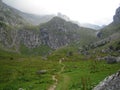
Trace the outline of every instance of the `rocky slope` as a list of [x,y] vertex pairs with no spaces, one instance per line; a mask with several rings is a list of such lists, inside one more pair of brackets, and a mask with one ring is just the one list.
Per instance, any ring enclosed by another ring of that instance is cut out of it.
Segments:
[[[55,49],[62,47],[63,46],[69,45],[70,43],[79,41],[83,39],[85,40],[84,37],[86,37],[87,38],[88,36],[90,36],[92,37],[95,38],[94,34],[93,34],[94,33],[94,31],[91,32],[91,36],[89,32],[89,35],[85,34],[85,33],[81,33],[82,30],[84,32],[84,31],[89,31],[90,32],[89,30],[84,30],[79,27],[79,26],[70,22],[67,22],[64,20],[58,17],[55,17],[47,23],[45,23],[46,24],[40,25],[40,26],[34,27],[34,26],[30,26],[28,27],[28,26],[22,27],[23,28],[17,29],[15,30],[11,28],[11,29],[9,28],[9,30],[5,28],[10,26],[7,26],[5,23],[6,26],[5,27],[3,27],[4,23],[1,23],[1,28],[0,28],[0,36],[2,37],[0,39],[1,40],[1,44],[3,47],[7,47],[7,48],[16,48],[17,45],[17,50],[19,45],[20,46],[22,44],[22,45],[25,45],[27,48],[35,48],[41,46],[41,45],[46,45],[49,46],[50,48]],[[92,34],[94,35],[92,36]],[[85,36],[83,37],[83,36]]]
[[25,24],[26,23],[27,23],[24,19],[15,12],[15,9],[12,8],[3,3],[2,0],[0,0],[0,22],[3,22],[9,25],[16,26],[20,26]]
[[1,14],[1,18],[3,18],[3,14],[4,15],[8,14],[9,16],[10,17],[5,16],[7,17],[6,20],[9,20],[12,16],[13,18],[12,18],[15,22],[14,18],[15,20],[15,16],[17,21],[19,21],[19,16],[21,19],[20,20],[24,21],[22,20],[23,18],[25,23],[23,24],[26,24],[26,22],[33,25],[37,25],[48,22],[48,21],[52,19],[55,15],[37,15],[25,13],[18,10],[14,8],[13,9],[10,5],[6,5],[8,4],[4,1],[3,3],[1,0],[0,5],[1,9],[0,9],[2,13]]
[[[103,41],[99,43],[106,42],[107,39],[109,39],[109,42],[105,43],[102,44],[101,48],[100,48],[96,47],[101,50],[101,53],[105,53],[105,54],[109,53],[107,54],[112,56],[107,56],[103,58],[99,59],[101,58],[98,59],[103,60],[107,60],[107,63],[112,64],[118,62],[119,64],[120,50],[120,6],[116,11],[116,12],[113,18],[113,22],[107,26],[102,29],[97,35],[100,39],[101,37],[101,41]],[[93,90],[119,90],[120,88],[120,71],[110,76],[105,78],[102,82],[99,82],[101,83],[97,85]]]

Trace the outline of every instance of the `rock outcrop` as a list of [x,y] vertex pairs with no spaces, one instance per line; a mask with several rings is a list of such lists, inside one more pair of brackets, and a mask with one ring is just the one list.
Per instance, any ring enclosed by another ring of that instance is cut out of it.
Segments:
[[117,9],[113,19],[113,22],[117,24],[120,24],[120,7],[118,8]]
[[[63,46],[70,44],[72,42],[79,40],[80,38],[79,34],[76,33],[76,32],[79,28],[78,26],[71,23],[69,23],[59,18],[56,17],[54,18],[49,22],[44,25],[39,27],[36,29],[37,28],[29,29],[23,28],[16,30],[7,30],[7,24],[5,28],[1,27],[0,30],[0,40],[2,45],[3,43],[3,46],[11,48],[11,47],[16,46],[17,43],[17,46],[22,44],[29,48],[35,48],[40,46],[41,45],[46,45],[50,47],[51,48],[56,49]],[[72,30],[71,28],[72,25]],[[64,25],[65,24],[67,25]]]
[[93,90],[120,90],[120,71],[118,72],[117,73],[110,76],[106,78],[101,82],[99,82],[101,83],[97,85]]

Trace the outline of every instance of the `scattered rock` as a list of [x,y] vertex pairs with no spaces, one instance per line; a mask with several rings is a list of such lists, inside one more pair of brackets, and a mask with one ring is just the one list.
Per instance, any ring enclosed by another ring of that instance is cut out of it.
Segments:
[[36,72],[38,75],[42,74],[46,74],[47,72],[47,70],[40,70]]

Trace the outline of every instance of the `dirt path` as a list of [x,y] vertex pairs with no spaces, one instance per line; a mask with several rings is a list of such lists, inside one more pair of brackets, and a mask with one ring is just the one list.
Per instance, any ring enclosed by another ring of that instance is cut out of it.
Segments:
[[[52,80],[56,82],[47,90],[55,90],[58,83],[58,78],[57,80],[56,75],[52,75]],[[60,59],[59,62],[60,66],[61,64],[62,66],[60,70],[57,74],[59,74],[63,72],[65,67],[66,66],[62,63],[62,59]]]
[[53,75],[52,78],[53,82],[54,81],[56,82],[47,90],[55,90],[56,87],[58,83],[58,78],[57,80],[56,75]]

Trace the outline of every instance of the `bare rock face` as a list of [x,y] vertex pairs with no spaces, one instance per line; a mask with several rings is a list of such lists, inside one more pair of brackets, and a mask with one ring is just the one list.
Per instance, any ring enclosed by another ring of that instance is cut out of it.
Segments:
[[[63,46],[70,44],[72,42],[79,40],[80,38],[78,33],[76,33],[79,29],[79,27],[71,23],[69,23],[61,19],[56,17],[56,18],[53,19],[47,23],[42,26],[41,26],[36,29],[36,28],[29,29],[23,28],[25,27],[18,29],[15,30],[11,29],[12,30],[5,28],[8,26],[5,23],[1,23],[0,32],[0,40],[1,44],[5,47],[12,48],[15,46],[25,45],[28,48],[34,48],[38,47],[42,45],[46,45],[53,49],[56,49]],[[4,28],[3,29],[3,25],[6,25]],[[71,28],[72,26],[72,30]]]
[[113,18],[114,23],[119,24],[120,22],[120,6],[116,11],[116,13]]
[[100,81],[100,85],[99,83],[93,90],[120,90],[120,71],[117,72],[117,73],[110,76],[106,78],[101,82]]

